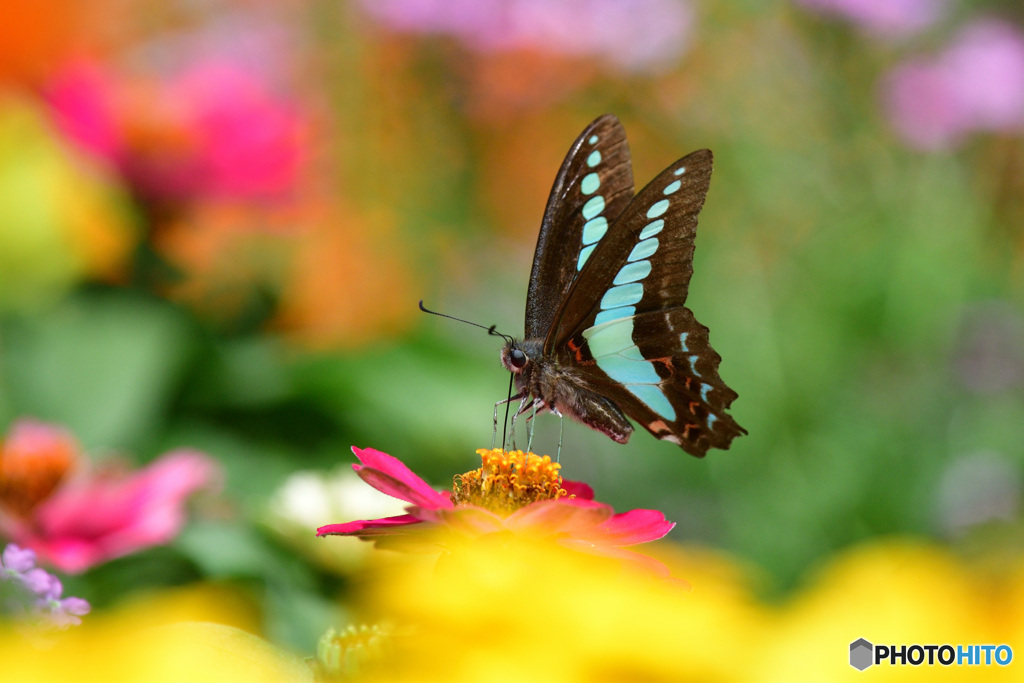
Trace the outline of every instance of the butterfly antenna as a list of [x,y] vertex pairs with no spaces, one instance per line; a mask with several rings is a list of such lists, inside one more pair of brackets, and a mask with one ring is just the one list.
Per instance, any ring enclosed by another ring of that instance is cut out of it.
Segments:
[[476,323],[453,316],[428,309],[423,305],[423,301],[419,300],[419,306],[420,310],[427,313],[447,318],[461,322],[487,330],[490,335],[502,337],[506,341],[510,343],[514,342],[513,337],[496,331],[496,324],[489,327]]

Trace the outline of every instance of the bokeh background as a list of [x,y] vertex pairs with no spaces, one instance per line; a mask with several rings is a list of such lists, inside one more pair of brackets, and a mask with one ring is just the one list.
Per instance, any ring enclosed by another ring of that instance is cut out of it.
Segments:
[[[473,450],[490,445],[492,404],[508,389],[496,339],[477,329],[419,313],[416,302],[520,336],[527,278],[547,192],[569,144],[588,122],[606,111],[619,116],[628,132],[638,186],[690,150],[712,148],[716,167],[700,226],[689,303],[722,356],[721,377],[740,394],[731,411],[750,434],[699,461],[641,431],[625,447],[567,421],[561,460],[565,477],[589,482],[616,509],[657,508],[678,524],[667,540],[719,550],[757,574],[761,598],[782,601],[839,552],[874,539],[907,535],[944,546],[960,557],[990,556],[1018,548],[1024,437],[1024,10],[1016,0],[634,0],[333,0],[68,3],[38,0],[5,6],[0,23],[0,427],[28,417],[65,429],[92,464],[118,459],[139,467],[176,448],[196,449],[215,461],[224,488],[195,498],[187,524],[171,542],[94,565],[65,579],[65,588],[103,608],[134,594],[213,580],[240,588],[268,639],[302,653],[328,625],[346,624],[346,572],[362,560],[358,548],[311,541],[315,526],[365,516],[345,480],[353,444],[391,452],[439,487],[477,464]],[[533,450],[555,454],[559,421],[539,417]]]

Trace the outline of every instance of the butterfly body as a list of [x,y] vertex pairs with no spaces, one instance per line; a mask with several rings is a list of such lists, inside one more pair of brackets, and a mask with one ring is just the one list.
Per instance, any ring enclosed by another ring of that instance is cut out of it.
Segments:
[[531,407],[572,417],[624,444],[633,430],[627,415],[660,439],[668,440],[700,458],[712,447],[727,448],[734,437],[745,432],[725,410],[737,396],[718,376],[719,355],[708,344],[708,331],[685,306],[692,263],[697,218],[710,183],[712,156],[709,150],[696,151],[673,164],[634,196],[631,161],[624,131],[616,118],[607,114],[593,121],[574,142],[555,180],[541,226],[528,291],[524,341],[509,341],[500,354],[503,365],[514,374],[517,397],[523,399],[518,415]]
[[[604,433],[619,443],[626,443],[634,428],[616,404],[585,385],[586,377],[569,365],[560,365],[557,360],[545,358],[542,353],[543,340],[533,339],[507,343],[502,352],[502,364],[513,373],[518,396],[529,396],[535,400],[530,405],[540,412],[549,411],[572,418]],[[525,364],[518,368],[511,358],[515,350],[519,350],[525,357]]]

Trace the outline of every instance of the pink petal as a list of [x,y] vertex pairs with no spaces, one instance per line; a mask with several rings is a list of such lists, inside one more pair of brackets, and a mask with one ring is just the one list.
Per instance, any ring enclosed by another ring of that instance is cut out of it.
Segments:
[[364,536],[379,535],[383,533],[401,533],[395,528],[422,523],[422,519],[412,514],[405,514],[396,516],[371,520],[363,520],[346,523],[326,525],[317,529],[317,536],[334,535],[349,535]]
[[116,90],[114,81],[99,63],[85,60],[77,60],[63,66],[50,79],[46,85],[44,95],[53,112],[56,123],[63,133],[87,152],[112,163],[118,163],[124,154],[125,142],[116,107]]
[[186,498],[196,490],[214,483],[219,475],[218,465],[200,452],[180,450],[164,455],[149,466],[131,475],[90,474],[63,486],[37,510],[30,539],[23,542],[37,551],[45,559],[64,571],[78,572],[98,563],[151,546],[168,542],[179,532],[185,521],[184,504]]
[[353,468],[361,478],[373,487],[386,494],[421,507],[430,509],[451,508],[452,504],[446,494],[436,491],[398,459],[374,449],[361,449],[353,447],[353,452],[363,465],[354,465]]
[[664,514],[656,510],[636,509],[623,513],[617,514],[590,532],[584,532],[576,536],[582,540],[590,540],[597,543],[618,546],[631,545],[656,540],[665,536],[676,524],[665,520]]
[[509,530],[516,532],[539,533],[546,536],[555,535],[578,536],[607,520],[613,515],[613,509],[605,504],[587,500],[561,498],[563,499],[540,501],[519,509],[505,519],[505,524]]
[[570,495],[574,495],[577,499],[594,500],[594,491],[590,486],[583,482],[572,481],[563,479],[561,487]]

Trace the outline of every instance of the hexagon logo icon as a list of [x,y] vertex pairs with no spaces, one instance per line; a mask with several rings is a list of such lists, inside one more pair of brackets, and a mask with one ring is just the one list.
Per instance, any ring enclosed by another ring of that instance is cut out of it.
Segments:
[[860,671],[864,670],[873,664],[873,644],[862,637],[850,644],[850,665]]

